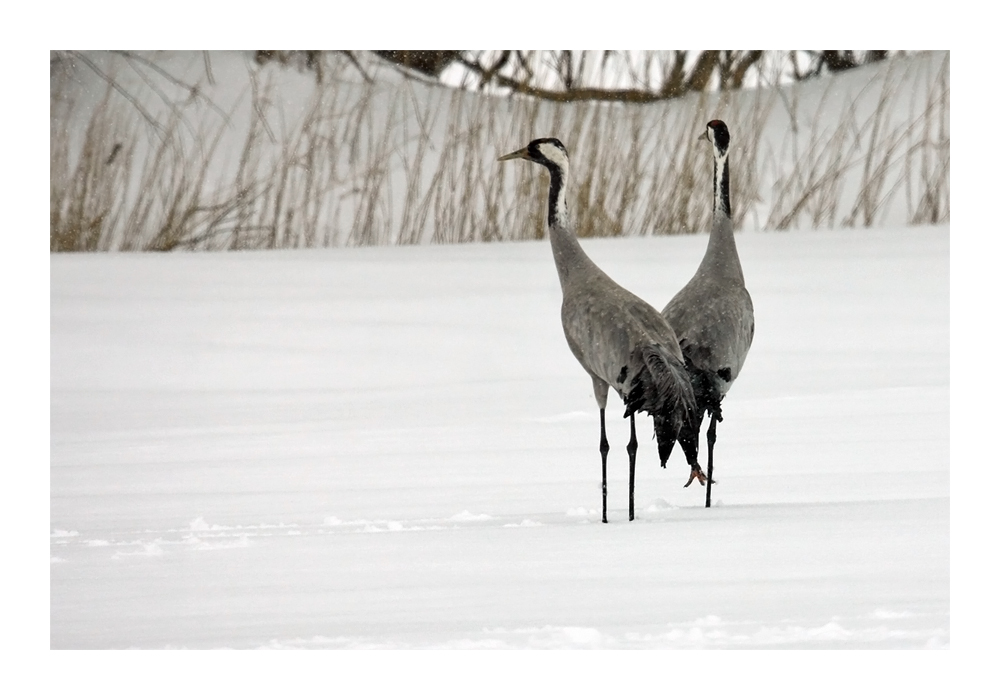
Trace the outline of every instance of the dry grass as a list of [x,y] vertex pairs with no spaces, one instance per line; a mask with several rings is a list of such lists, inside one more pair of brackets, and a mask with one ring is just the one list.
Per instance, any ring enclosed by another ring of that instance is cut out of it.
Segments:
[[[949,219],[949,84],[947,55],[939,72],[926,74],[921,93],[912,93],[908,120],[898,121],[901,81],[916,79],[892,69],[877,72],[865,92],[843,105],[832,87],[810,110],[800,104],[801,85],[789,89],[697,96],[649,105],[543,102],[527,98],[498,98],[407,81],[397,84],[357,81],[354,68],[327,72],[297,116],[285,114],[276,67],[251,71],[245,98],[220,120],[175,103],[155,126],[111,85],[82,127],[73,102],[52,100],[50,250],[140,250],[272,248],[468,242],[538,238],[545,236],[546,177],[525,164],[498,164],[495,157],[540,136],[559,135],[572,155],[571,212],[580,237],[685,233],[706,230],[710,222],[712,168],[709,149],[697,140],[709,118],[724,118],[734,133],[731,167],[736,228],[786,229],[807,226],[871,226],[882,222],[892,206],[902,207],[909,223],[941,222]],[[764,134],[779,117],[789,122],[781,143],[765,145]]]
[[[928,73],[926,90],[928,96],[914,132],[919,135],[919,140],[907,149],[904,170],[906,174],[905,188],[908,217],[910,224],[932,224],[950,220],[950,60],[946,58],[936,74]],[[911,112],[917,110],[920,105],[912,105]]]
[[[863,91],[844,104],[834,125],[822,123],[822,114],[837,108],[836,84],[831,82],[805,129],[801,128],[796,88],[781,91],[791,126],[779,156],[770,160],[770,166],[759,169],[773,183],[770,210],[764,229],[782,229],[806,227],[870,227],[884,222],[897,195],[904,194],[905,221],[912,224],[946,222],[949,218],[949,61],[947,53],[936,75],[926,71],[927,84],[922,92],[912,92],[907,118],[899,121],[899,103],[904,94],[899,85],[916,82],[906,73],[922,66],[910,62],[902,72],[892,60],[883,71],[876,72]],[[791,162],[791,168],[783,168],[774,162]]]

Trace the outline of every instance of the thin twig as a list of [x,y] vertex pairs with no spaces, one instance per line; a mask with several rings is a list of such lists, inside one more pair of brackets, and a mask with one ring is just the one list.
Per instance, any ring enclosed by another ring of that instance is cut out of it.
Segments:
[[71,55],[78,59],[86,65],[129,101],[150,125],[154,128],[162,140],[165,128],[140,105],[137,99],[121,86],[112,78],[106,74],[84,55],[80,52],[74,51],[70,51]]

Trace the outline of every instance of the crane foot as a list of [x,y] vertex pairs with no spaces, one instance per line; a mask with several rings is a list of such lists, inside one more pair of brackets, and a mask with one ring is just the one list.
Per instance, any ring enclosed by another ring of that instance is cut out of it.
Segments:
[[691,470],[689,478],[687,482],[684,486],[685,488],[689,486],[696,478],[701,485],[705,485],[707,481],[707,477],[701,469],[700,467],[695,467]]

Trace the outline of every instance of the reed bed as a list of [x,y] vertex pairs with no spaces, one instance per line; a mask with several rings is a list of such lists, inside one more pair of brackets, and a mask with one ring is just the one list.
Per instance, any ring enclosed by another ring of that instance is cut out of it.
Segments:
[[736,229],[867,227],[895,221],[912,224],[946,222],[950,217],[949,64],[948,53],[923,55],[864,69],[870,77],[859,92],[844,94],[844,76],[831,81],[821,94],[809,82],[775,89],[699,95],[647,105],[545,102],[528,98],[491,96],[404,79],[364,80],[347,62],[326,67],[322,81],[298,81],[291,90],[286,69],[246,65],[243,89],[227,110],[207,98],[214,77],[189,87],[191,96],[183,101],[158,94],[160,111],[124,97],[121,80],[108,69],[101,98],[86,108],[54,86],[51,111],[50,250],[57,251],[262,249],[523,240],[543,237],[547,180],[536,169],[495,159],[539,136],[559,136],[572,156],[571,215],[580,237],[682,234],[709,229],[711,202],[711,161],[708,146],[698,140],[709,118],[728,121],[735,141],[731,164]]

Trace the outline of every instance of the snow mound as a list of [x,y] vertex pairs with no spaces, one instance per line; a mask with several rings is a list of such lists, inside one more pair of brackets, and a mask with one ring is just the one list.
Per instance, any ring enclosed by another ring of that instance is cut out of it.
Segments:
[[673,510],[677,509],[679,507],[669,503],[665,498],[657,498],[646,507],[646,512],[657,512]]
[[222,529],[221,526],[215,525],[209,525],[202,516],[198,516],[188,524],[188,529],[192,531],[201,531],[218,530]]
[[465,510],[450,517],[449,520],[458,522],[481,521],[491,520],[492,516],[485,514],[474,514],[467,510]]
[[529,519],[525,519],[518,523],[507,523],[502,526],[506,528],[521,527],[534,527],[543,525],[543,523]]
[[235,538],[230,538],[218,540],[208,541],[192,536],[185,540],[185,544],[189,545],[191,549],[200,551],[250,547],[251,542],[248,534],[241,534]]
[[159,542],[153,542],[149,543],[143,543],[141,551],[129,552],[118,551],[111,558],[115,560],[125,557],[138,556],[158,557],[163,555],[164,551]]
[[453,640],[445,646],[453,648],[560,649],[594,649],[615,648],[619,646],[614,637],[605,634],[596,628],[579,626],[562,626],[546,625],[542,627],[532,627],[511,629],[499,628],[484,630],[484,638],[477,640]]

